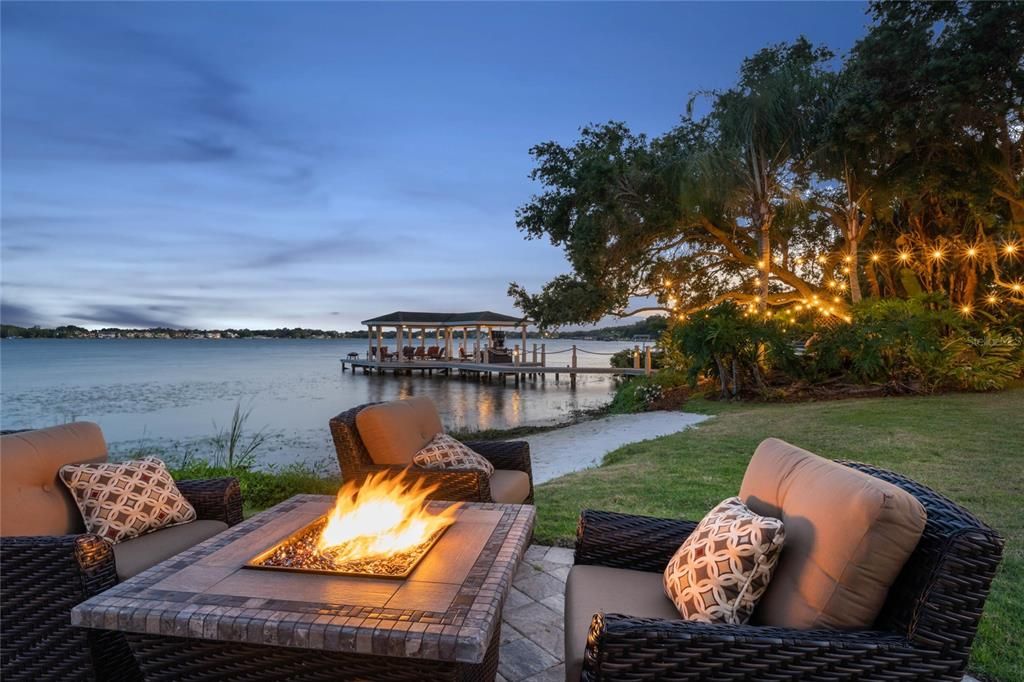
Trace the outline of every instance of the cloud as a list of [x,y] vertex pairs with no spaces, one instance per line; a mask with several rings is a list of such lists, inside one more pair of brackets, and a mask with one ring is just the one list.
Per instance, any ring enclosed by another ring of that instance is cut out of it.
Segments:
[[169,319],[169,317],[179,317],[187,312],[186,308],[179,306],[167,306],[151,305],[138,307],[113,305],[90,306],[86,311],[67,313],[68,317],[79,320],[116,327],[127,327],[146,328],[157,327],[180,328],[179,324]]
[[41,323],[41,317],[38,312],[27,306],[22,305],[0,300],[0,323],[25,327],[29,327]]

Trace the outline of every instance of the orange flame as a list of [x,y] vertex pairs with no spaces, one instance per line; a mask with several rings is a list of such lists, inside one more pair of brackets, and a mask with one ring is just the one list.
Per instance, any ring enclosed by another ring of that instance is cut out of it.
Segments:
[[438,486],[424,486],[421,478],[409,483],[403,474],[390,478],[388,472],[383,471],[365,479],[361,487],[350,481],[341,488],[318,542],[318,551],[336,563],[396,554],[414,549],[454,522],[458,504],[454,504],[437,513],[425,510],[427,498]]

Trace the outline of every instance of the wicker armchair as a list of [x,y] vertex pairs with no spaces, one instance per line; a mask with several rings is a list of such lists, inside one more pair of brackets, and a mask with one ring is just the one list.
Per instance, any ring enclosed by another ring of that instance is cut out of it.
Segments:
[[[894,584],[872,631],[800,630],[755,626],[707,625],[690,621],[635,618],[625,614],[594,614],[589,630],[583,662],[582,680],[806,680],[961,681],[992,580],[1002,555],[1003,540],[997,533],[949,499],[898,474],[864,464],[842,463],[898,486],[915,496],[927,510],[927,525],[919,543]],[[696,523],[605,512],[584,511],[579,522],[574,562],[661,573],[682,541],[694,530]]]
[[[79,629],[70,625],[70,611],[75,605],[115,585],[118,581],[113,545],[90,533],[58,535],[31,535],[11,534],[0,537],[0,652],[0,679],[12,680],[141,680],[141,674],[123,636],[115,632]],[[233,478],[180,481],[178,487],[196,510],[199,520],[220,520],[230,526],[242,521],[242,500],[238,481]],[[72,429],[94,439],[92,460],[105,459],[105,445],[95,425],[73,424],[61,428]],[[12,472],[5,457],[5,492],[8,485],[25,490],[33,485]],[[55,474],[38,489],[46,495],[56,495],[51,482]],[[11,506],[4,513],[14,516]]]
[[[384,471],[391,471],[397,474],[407,469],[397,465],[378,465],[373,462],[356,426],[356,416],[360,411],[377,403],[368,403],[343,412],[330,420],[330,428],[335,445],[339,464],[344,480],[360,482],[368,476]],[[408,469],[415,476],[429,485],[436,485],[437,489],[430,495],[431,499],[488,502],[493,502],[489,480],[486,475],[474,470],[442,470]],[[473,441],[465,444],[486,458],[498,469],[525,472],[529,477],[529,494],[523,503],[532,505],[534,496],[529,445],[526,441]]]

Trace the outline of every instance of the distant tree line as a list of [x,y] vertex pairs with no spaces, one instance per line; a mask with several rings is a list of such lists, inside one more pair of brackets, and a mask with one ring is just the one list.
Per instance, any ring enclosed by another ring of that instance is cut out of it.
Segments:
[[636,336],[650,336],[652,340],[656,340],[668,328],[668,317],[661,315],[653,315],[631,324],[607,327],[591,330],[566,331],[555,334],[555,338],[570,339],[590,338],[604,341],[629,340]]

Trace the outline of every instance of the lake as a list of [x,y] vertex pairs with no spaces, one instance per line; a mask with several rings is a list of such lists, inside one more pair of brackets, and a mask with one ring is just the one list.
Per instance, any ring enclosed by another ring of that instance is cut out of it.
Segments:
[[[327,421],[338,413],[361,403],[424,395],[435,400],[448,430],[483,429],[548,424],[562,421],[578,410],[598,407],[610,401],[615,380],[604,376],[580,377],[574,390],[567,379],[530,382],[518,386],[441,376],[370,376],[341,372],[340,360],[350,352],[366,353],[367,340],[191,340],[127,339],[97,340],[21,339],[0,341],[0,425],[4,429],[33,428],[79,420],[99,422],[114,453],[125,453],[152,446],[179,452],[204,452],[210,437],[229,424],[236,404],[251,408],[247,431],[265,430],[269,440],[258,452],[262,464],[331,462],[334,454]],[[633,345],[619,342],[577,341],[579,366],[608,366],[608,354]],[[572,341],[546,340],[549,365],[568,365]]]

